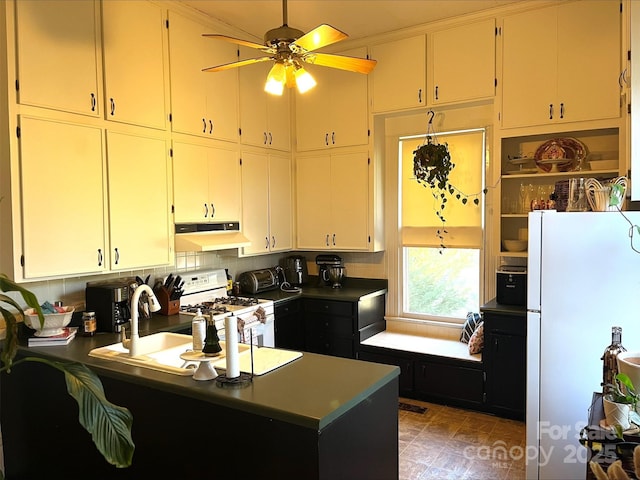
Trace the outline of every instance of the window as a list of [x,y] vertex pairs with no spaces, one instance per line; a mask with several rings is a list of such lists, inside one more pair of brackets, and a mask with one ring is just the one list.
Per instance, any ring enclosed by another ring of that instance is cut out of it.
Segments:
[[[468,311],[478,311],[480,305],[483,257],[484,199],[480,192],[484,189],[485,132],[483,128],[438,134],[436,142],[447,143],[455,166],[450,175],[451,182],[459,191],[447,195],[446,207],[443,213],[446,220],[444,226],[436,214],[440,201],[435,199],[430,188],[418,183],[413,176],[413,151],[424,142],[425,137],[400,137],[399,153],[402,158],[399,189],[402,262],[403,296],[402,317],[451,322],[462,322]],[[472,200],[477,194],[481,200],[476,206]],[[470,197],[465,205],[457,197]]]

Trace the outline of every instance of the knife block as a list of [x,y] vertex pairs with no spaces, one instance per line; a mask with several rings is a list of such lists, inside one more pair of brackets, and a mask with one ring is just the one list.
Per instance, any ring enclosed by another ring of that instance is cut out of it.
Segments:
[[175,300],[171,300],[169,291],[163,286],[162,286],[153,291],[157,298],[160,303],[161,308],[158,312],[159,314],[168,316],[178,314],[180,309],[180,299]]

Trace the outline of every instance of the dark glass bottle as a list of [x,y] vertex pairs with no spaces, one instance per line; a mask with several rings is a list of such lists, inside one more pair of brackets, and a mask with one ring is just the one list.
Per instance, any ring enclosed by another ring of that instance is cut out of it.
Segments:
[[222,349],[219,343],[219,337],[217,333],[217,329],[215,323],[213,319],[209,319],[207,322],[206,335],[204,342],[204,346],[202,352],[207,356],[213,356],[218,354]]
[[626,351],[626,349],[622,346],[621,341],[622,328],[615,325],[612,329],[612,338],[611,343],[605,350],[601,359],[603,362],[603,391],[605,394],[607,389],[606,385],[614,383],[618,371],[617,358],[618,354]]

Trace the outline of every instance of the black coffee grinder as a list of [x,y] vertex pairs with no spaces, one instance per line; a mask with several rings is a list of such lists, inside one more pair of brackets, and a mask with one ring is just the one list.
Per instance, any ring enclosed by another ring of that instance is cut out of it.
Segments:
[[328,254],[321,254],[316,256],[316,263],[318,266],[318,270],[319,286],[333,285],[329,275],[329,271],[330,267],[344,267],[342,258],[336,255]]

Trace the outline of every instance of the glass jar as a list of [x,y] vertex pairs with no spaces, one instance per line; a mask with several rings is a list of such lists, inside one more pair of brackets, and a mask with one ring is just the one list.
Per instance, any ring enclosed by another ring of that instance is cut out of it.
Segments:
[[97,327],[97,323],[95,313],[96,312],[90,311],[83,312],[81,330],[82,328],[82,336],[89,337],[93,336],[95,334]]

